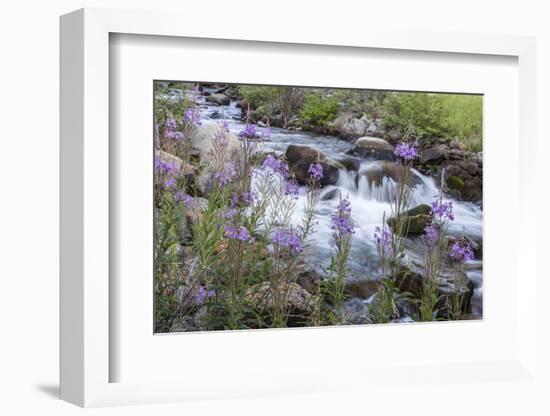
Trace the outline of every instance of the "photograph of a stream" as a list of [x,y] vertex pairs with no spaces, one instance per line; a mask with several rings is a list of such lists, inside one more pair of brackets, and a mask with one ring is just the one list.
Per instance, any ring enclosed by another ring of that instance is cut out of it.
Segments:
[[483,288],[482,119],[483,97],[479,95],[164,81],[154,81],[154,309],[155,333],[376,324],[482,319]]

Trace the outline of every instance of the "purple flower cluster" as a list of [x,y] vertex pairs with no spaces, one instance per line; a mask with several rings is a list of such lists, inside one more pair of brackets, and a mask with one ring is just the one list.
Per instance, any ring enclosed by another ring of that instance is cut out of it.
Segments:
[[237,210],[234,208],[228,208],[224,210],[223,215],[224,218],[229,220],[235,217],[236,214],[237,216]]
[[216,172],[212,173],[211,178],[211,182],[216,184],[221,187],[226,186],[229,182],[236,174],[234,163],[229,162],[224,165],[224,167],[221,172]]
[[302,242],[299,236],[288,229],[277,229],[274,233],[272,237],[272,242],[277,245],[281,248],[287,249],[291,253],[299,253],[303,251],[303,247]]
[[246,191],[241,194],[235,193],[234,193],[231,198],[231,207],[234,208],[240,205],[243,206],[249,206],[253,204],[254,204],[257,199],[257,196],[255,192],[251,191]]
[[201,285],[196,293],[194,298],[195,304],[199,306],[200,305],[204,304],[207,300],[214,296],[215,296],[215,292],[212,290],[207,290],[206,286]]
[[161,158],[157,157],[156,159],[155,157],[155,171],[159,174],[163,175],[170,174],[177,174],[178,172],[178,166],[174,163],[164,160]]
[[239,137],[242,139],[254,139],[258,138],[258,135],[256,130],[256,126],[252,124],[247,124],[244,130],[243,130],[239,133]]
[[170,190],[175,190],[176,188],[176,180],[173,178],[168,178],[164,183],[164,188]]
[[417,144],[413,142],[410,143],[406,142],[402,142],[397,145],[395,149],[394,154],[405,161],[410,161],[417,157],[418,154],[417,149]]
[[265,159],[262,166],[266,170],[271,170],[274,172],[279,174],[285,178],[288,177],[289,171],[288,165],[287,163],[276,158],[270,154]]
[[195,199],[191,196],[186,194],[184,194],[180,191],[179,191],[174,195],[174,199],[178,202],[182,202],[184,206],[188,209],[191,209],[195,207],[195,203],[196,203]]
[[167,118],[164,126],[166,130],[175,130],[177,126],[176,120],[173,118]]
[[375,228],[374,238],[377,245],[379,249],[383,252],[385,256],[393,256],[393,237],[391,229],[387,228],[382,229],[379,227]]
[[470,244],[463,240],[459,240],[454,242],[452,246],[449,254],[451,258],[458,262],[468,261],[474,259],[474,253],[472,248]]
[[227,238],[237,240],[244,242],[248,241],[250,239],[250,235],[248,231],[244,226],[235,227],[226,224],[224,227],[225,235]]
[[195,128],[201,125],[200,115],[199,112],[194,109],[189,108],[184,111],[183,121],[189,126],[193,128]]
[[453,206],[452,201],[447,201],[445,202],[441,200],[435,200],[431,205],[432,209],[432,213],[437,220],[442,221],[454,221]]
[[164,137],[167,139],[173,139],[180,140],[184,137],[182,133],[177,131],[177,123],[175,119],[173,118],[167,118],[164,127]]
[[351,204],[348,198],[345,198],[341,200],[336,212],[332,214],[331,219],[332,224],[332,228],[335,232],[340,238],[354,233],[354,226],[353,222],[351,218]]
[[439,231],[437,227],[432,224],[426,227],[424,231],[425,231],[426,239],[430,245],[434,244],[438,241],[439,237]]
[[292,198],[297,199],[299,194],[299,185],[293,178],[286,183],[285,188],[285,195],[292,197]]
[[320,181],[323,177],[324,172],[323,169],[323,165],[320,163],[316,162],[311,164],[310,165],[308,171],[310,177],[316,181]]

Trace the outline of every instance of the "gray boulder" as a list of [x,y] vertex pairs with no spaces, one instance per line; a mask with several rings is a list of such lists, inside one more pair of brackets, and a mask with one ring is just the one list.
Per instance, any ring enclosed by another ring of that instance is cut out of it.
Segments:
[[229,105],[230,101],[230,98],[224,94],[219,93],[215,93],[210,95],[205,98],[206,101],[209,102],[219,105]]
[[395,147],[385,140],[380,138],[368,136],[364,136],[357,139],[354,143],[355,147],[350,150],[347,153],[351,155],[367,159],[382,160],[386,160],[395,161],[394,148]]

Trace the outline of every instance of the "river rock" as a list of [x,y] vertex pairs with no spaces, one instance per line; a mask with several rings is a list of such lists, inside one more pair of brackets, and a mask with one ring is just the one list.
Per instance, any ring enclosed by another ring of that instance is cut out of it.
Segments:
[[[394,182],[399,183],[403,180],[405,174],[405,170],[404,166],[398,163],[389,161],[382,161],[374,165],[370,166],[367,170],[363,171],[357,178],[358,182],[361,176],[366,178],[370,186],[382,186],[384,178],[391,178]],[[409,181],[411,186],[417,186],[420,182],[419,177],[415,175],[411,175]]]
[[342,137],[347,138],[354,138],[358,137],[363,136],[367,134],[367,130],[372,123],[365,117],[360,119],[354,117],[351,112],[345,112],[341,114],[332,122],[331,127],[339,133]]
[[323,164],[323,177],[320,182],[321,186],[333,185],[338,181],[339,175],[339,169],[343,167],[342,165],[335,161],[330,160],[320,151],[307,146],[293,145],[289,145],[286,151],[286,157],[289,167],[290,174],[294,176],[297,181],[302,184],[306,184],[309,182],[310,176],[308,171],[311,164],[317,162]]
[[334,188],[323,194],[320,199],[323,201],[333,200],[339,198],[341,194],[340,190],[338,188]]
[[[480,202],[482,199],[482,170],[480,161],[474,159],[472,160],[466,160],[446,161],[441,165],[437,176],[440,178],[444,168],[446,178],[452,178],[453,188],[458,191],[458,199],[473,202]],[[446,181],[448,186],[450,185],[447,179]]]
[[355,280],[347,282],[345,289],[346,294],[353,298],[369,299],[377,292],[380,282],[372,280],[364,279],[359,280]]
[[440,144],[422,151],[420,158],[420,163],[425,164],[429,162],[433,164],[442,161],[443,159],[447,159],[449,150],[447,146],[442,144]]
[[205,98],[206,101],[209,102],[219,105],[229,105],[230,101],[230,98],[224,94],[218,93],[213,93]]
[[286,286],[275,287],[269,282],[265,282],[253,286],[246,291],[246,296],[247,300],[256,306],[261,311],[268,312],[274,309],[277,298],[286,297],[285,301],[286,307],[290,310],[292,315],[300,315],[304,316],[309,314],[313,311],[314,303],[311,294],[308,292],[297,283],[291,283]]
[[[423,204],[404,212],[401,216],[406,225],[404,226],[406,231],[404,236],[409,237],[424,234],[425,229],[431,220],[431,207],[427,205]],[[396,225],[396,218],[392,217],[387,220],[387,224],[395,231]]]
[[360,158],[352,157],[346,157],[342,158],[338,158],[336,161],[345,167],[346,170],[351,171],[358,171],[360,167],[361,163],[361,159]]
[[196,172],[197,168],[195,166],[185,163],[184,163],[182,159],[170,153],[161,150],[155,149],[155,157],[163,161],[164,162],[173,164],[176,168],[177,171],[179,171],[179,175],[189,176],[193,176]]
[[[447,270],[441,273],[438,283],[438,294],[439,300],[436,306],[438,318],[448,318],[449,312],[448,304],[450,304],[452,297],[458,295],[460,300],[460,309],[463,314],[469,314],[471,311],[471,301],[475,287],[474,282],[467,277],[464,273]],[[397,275],[396,282],[396,286],[403,292],[407,292],[417,299],[421,299],[423,291],[423,281],[424,277],[419,273],[413,271],[407,267],[403,267]]]
[[354,143],[355,147],[350,150],[346,153],[356,156],[368,159],[381,160],[387,160],[394,161],[395,157],[394,153],[395,147],[383,139],[375,137],[365,136],[357,139]]
[[[199,127],[193,142],[193,150],[198,152],[202,164],[209,165],[208,154],[212,147],[212,141],[217,132],[220,127],[216,124],[207,124]],[[227,149],[230,159],[234,158],[234,157],[240,148],[240,142],[238,137],[234,132],[229,132],[227,135],[227,139],[228,145]]]

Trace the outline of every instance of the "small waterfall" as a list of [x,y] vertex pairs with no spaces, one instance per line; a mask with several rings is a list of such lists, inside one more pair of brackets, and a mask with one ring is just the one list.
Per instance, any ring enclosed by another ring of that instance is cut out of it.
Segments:
[[[351,279],[375,278],[378,274],[378,254],[374,238],[375,228],[381,226],[391,215],[391,201],[396,196],[397,183],[395,179],[399,177],[398,166],[395,162],[362,160],[357,170],[340,169],[337,184],[324,188],[317,209],[317,222],[312,240],[315,248],[308,252],[308,262],[321,273],[328,267],[333,252],[331,215],[336,210],[339,200],[338,195],[349,198],[352,206],[352,218],[356,227],[352,242],[349,265]],[[350,143],[335,137],[305,132],[292,131],[279,128],[272,128],[271,140],[262,144],[262,151],[275,151],[284,153],[290,144],[304,145],[320,150],[330,159],[339,160],[354,146]],[[456,235],[464,234],[479,242],[482,237],[482,212],[480,207],[472,203],[453,200],[455,219],[449,226],[449,233]],[[440,196],[438,186],[432,178],[413,170],[413,178],[414,188],[411,195],[410,208],[421,204],[430,204]],[[216,110],[228,119],[230,131],[237,133],[243,129],[244,125],[239,118],[240,111],[233,102],[228,106],[213,106],[203,102],[201,106],[201,117],[204,124],[215,123],[219,120],[210,117]],[[295,210],[291,220],[294,226],[301,225],[306,203],[306,187],[301,187]],[[407,253],[412,257],[421,255],[425,248],[420,239],[409,239],[407,243]],[[472,279],[481,281],[481,264],[478,270],[466,271]],[[475,300],[480,302],[482,288],[477,288]],[[339,191],[332,193],[335,188]],[[328,197],[329,193],[335,197]]]

